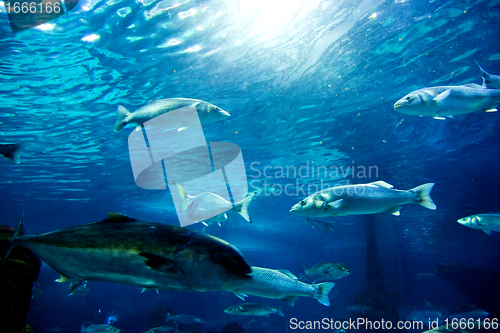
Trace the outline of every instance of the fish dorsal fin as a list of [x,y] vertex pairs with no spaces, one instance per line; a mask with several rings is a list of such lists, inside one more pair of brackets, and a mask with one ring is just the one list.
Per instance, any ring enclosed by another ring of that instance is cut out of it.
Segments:
[[370,185],[374,185],[380,187],[390,189],[392,189],[394,186],[383,181],[377,181],[375,182],[369,183]]
[[125,215],[118,213],[108,213],[108,218],[101,220],[102,221],[93,222],[94,224],[99,223],[120,223],[131,222],[138,221]]
[[485,89],[487,88],[483,86],[475,83],[470,83],[462,85],[464,87],[474,88],[479,89]]
[[288,270],[281,269],[277,269],[277,271],[288,276],[289,277],[295,280],[299,279],[292,273]]

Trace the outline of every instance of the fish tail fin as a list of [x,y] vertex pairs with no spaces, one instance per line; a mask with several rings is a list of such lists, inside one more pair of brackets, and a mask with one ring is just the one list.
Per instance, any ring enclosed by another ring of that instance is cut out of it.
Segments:
[[282,308],[280,305],[277,309],[276,307],[276,314],[280,316],[284,316],[284,313],[282,312]]
[[127,123],[126,119],[131,113],[124,107],[120,105],[119,107],[118,105],[118,117],[116,122],[114,126],[114,131],[117,132],[125,126],[127,125]]
[[0,155],[2,155],[11,161],[17,164],[21,163],[20,162],[20,152],[22,148],[22,144],[11,144],[7,145],[3,146],[8,150]]
[[320,283],[315,285],[317,288],[314,295],[314,298],[318,300],[319,303],[326,306],[330,306],[330,301],[328,297],[328,295],[331,290],[335,285],[335,283],[331,282],[323,282],[325,283]]
[[251,202],[255,196],[257,192],[254,192],[237,204],[235,205],[233,209],[249,222],[252,223],[251,219],[249,215],[248,208]]
[[174,182],[174,184],[176,187],[179,193],[181,200],[180,211],[182,211],[186,209],[189,203],[188,200],[189,196],[183,187],[179,184]]
[[10,245],[9,248],[0,265],[0,270],[1,270],[8,258],[8,257],[13,249],[14,247],[14,242],[15,238],[23,235],[24,234],[23,229],[23,224],[24,212],[23,210],[23,214],[16,228],[10,241]]
[[418,196],[417,201],[417,203],[428,209],[435,210],[437,208],[432,199],[430,196],[432,189],[435,184],[433,183],[428,183],[421,185],[412,189]]

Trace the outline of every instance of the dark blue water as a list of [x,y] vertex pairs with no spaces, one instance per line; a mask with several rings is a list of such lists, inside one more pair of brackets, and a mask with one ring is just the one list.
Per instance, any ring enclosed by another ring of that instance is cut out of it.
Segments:
[[[438,264],[459,264],[500,269],[500,236],[466,228],[455,221],[471,214],[499,212],[500,116],[496,113],[475,112],[444,120],[395,113],[393,103],[410,92],[424,87],[482,82],[476,60],[490,73],[500,74],[500,5],[495,1],[298,1],[217,0],[213,1],[82,1],[71,12],[43,26],[12,34],[4,8],[0,14],[0,118],[2,143],[25,143],[20,165],[0,159],[1,221],[13,227],[24,209],[27,234],[40,233],[104,219],[107,212],[118,212],[143,220],[179,225],[170,191],[141,189],[135,184],[126,143],[133,126],[113,132],[118,104],[134,111],[151,100],[179,97],[200,99],[217,105],[232,114],[227,120],[203,127],[207,142],[233,142],[241,148],[251,191],[267,182],[279,189],[289,185],[291,195],[274,193],[260,194],[250,207],[251,224],[232,212],[223,227],[211,226],[205,232],[226,240],[241,250],[251,265],[289,270],[297,275],[318,262],[342,262],[350,269],[351,275],[337,282],[328,308],[309,298],[300,298],[293,308],[281,301],[250,296],[249,300],[282,307],[286,317],[260,317],[244,332],[287,332],[291,317],[303,321],[329,318],[340,320],[362,316],[345,309],[373,288],[383,291],[392,317],[404,321],[413,309],[426,309],[425,301],[449,309],[459,302],[479,303],[456,284],[431,274]],[[67,285],[55,283],[58,274],[45,264],[35,285],[43,294],[34,296],[27,321],[38,332],[79,332],[83,323],[105,324],[111,314],[117,317],[115,324],[123,333],[146,332],[167,310],[202,317],[208,324],[188,329],[194,332],[218,332],[229,322],[247,323],[250,318],[229,316],[222,310],[241,301],[229,292],[183,293],[147,291],[141,294],[138,287],[90,281],[88,294],[67,296]],[[406,190],[428,182],[436,183],[431,195],[438,208],[435,212],[416,205],[404,205],[400,217],[388,214],[323,218],[336,226],[334,234],[316,230],[305,224],[305,218],[289,213],[290,208],[307,194],[296,191],[299,186],[334,182],[367,183],[380,180]],[[275,172],[288,167],[313,171],[312,166],[373,169],[372,174],[281,176]],[[464,277],[463,284],[483,286]]]

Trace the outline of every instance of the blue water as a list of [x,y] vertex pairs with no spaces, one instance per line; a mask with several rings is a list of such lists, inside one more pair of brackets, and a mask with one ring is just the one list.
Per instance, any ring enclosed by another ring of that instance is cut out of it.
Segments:
[[[401,321],[414,309],[425,308],[425,300],[447,309],[462,301],[476,303],[456,285],[430,274],[438,263],[500,268],[500,236],[466,228],[455,221],[467,215],[499,211],[500,114],[477,112],[443,120],[405,115],[394,111],[393,104],[411,91],[429,86],[482,83],[476,60],[490,73],[500,74],[500,10],[499,1],[426,1],[406,0],[326,1],[276,0],[154,1],[81,1],[74,10],[45,25],[13,34],[2,6],[0,16],[0,136],[2,143],[25,143],[20,165],[0,158],[1,222],[14,226],[24,210],[27,234],[41,233],[103,219],[108,212],[119,212],[141,220],[179,225],[171,195],[168,191],[141,189],[135,183],[128,154],[127,137],[135,129],[131,125],[116,133],[113,129],[119,104],[134,111],[152,100],[178,97],[202,99],[230,112],[230,119],[203,127],[207,142],[233,142],[242,149],[250,190],[266,181],[278,189],[290,184],[291,194],[271,192],[259,195],[250,206],[251,224],[232,212],[223,227],[211,226],[205,231],[232,243],[243,253],[251,265],[289,270],[297,275],[318,262],[342,262],[350,269],[351,275],[336,282],[329,308],[310,298],[300,298],[293,308],[278,300],[250,297],[249,301],[282,307],[286,317],[260,317],[244,332],[287,332],[290,318],[309,320],[356,318],[357,314],[347,310],[366,289],[370,279],[368,235],[375,237],[376,265],[381,272],[379,282],[386,293],[400,296],[392,305]],[[83,323],[105,324],[109,316],[116,315],[115,326],[125,333],[144,332],[151,327],[153,314],[162,307],[203,318],[208,324],[189,329],[194,332],[217,332],[230,322],[246,323],[252,318],[228,316],[222,310],[241,301],[229,292],[194,293],[144,292],[137,287],[91,281],[89,293],[67,297],[67,285],[54,283],[59,274],[44,264],[35,287],[43,293],[34,296],[27,321],[38,332],[79,332]],[[333,234],[313,229],[302,217],[288,213],[291,207],[306,195],[296,191],[297,186],[339,182],[366,183],[383,180],[399,189],[409,189],[428,182],[436,183],[431,195],[438,208],[435,212],[416,205],[404,205],[400,217],[388,214],[323,218],[337,227]],[[275,174],[281,166],[313,171],[312,166],[372,168],[371,177],[350,173],[338,177],[321,174],[285,178]]]

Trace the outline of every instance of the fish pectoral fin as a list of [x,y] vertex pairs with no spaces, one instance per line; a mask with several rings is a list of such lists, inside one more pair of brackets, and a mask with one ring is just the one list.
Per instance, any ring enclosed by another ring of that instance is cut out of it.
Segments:
[[491,236],[491,230],[483,230],[483,233],[484,231],[487,235]]
[[437,115],[433,117],[434,119],[439,120],[445,120],[446,118],[445,117],[441,117]]
[[235,294],[234,292],[235,296],[244,301],[247,296],[248,298],[248,295],[240,293],[235,292]]
[[334,201],[328,204],[327,205],[326,207],[328,208],[337,209],[341,207],[343,203],[343,199],[339,199],[339,200]]
[[298,298],[298,296],[290,296],[283,298],[284,299],[281,299],[289,305],[293,307],[295,303]]
[[391,212],[391,214],[396,216],[400,216],[400,210],[402,207],[400,206],[398,207],[397,207],[389,211],[390,214]]
[[58,273],[60,274],[60,278],[56,279],[55,282],[62,283],[68,283],[78,281],[80,280],[72,277],[70,277],[62,273]]
[[147,266],[154,270],[168,274],[178,274],[178,269],[174,261],[170,259],[166,258],[153,254],[144,252],[140,252],[139,255],[146,258],[145,262]]
[[298,278],[292,273],[288,270],[280,269],[278,269],[276,270],[282,273],[295,280],[298,280]]
[[436,104],[442,103],[450,94],[451,93],[451,89],[448,89],[446,90],[434,98],[433,100],[435,103]]
[[375,182],[370,183],[368,184],[378,186],[383,188],[392,189],[394,186],[383,181],[377,181]]

